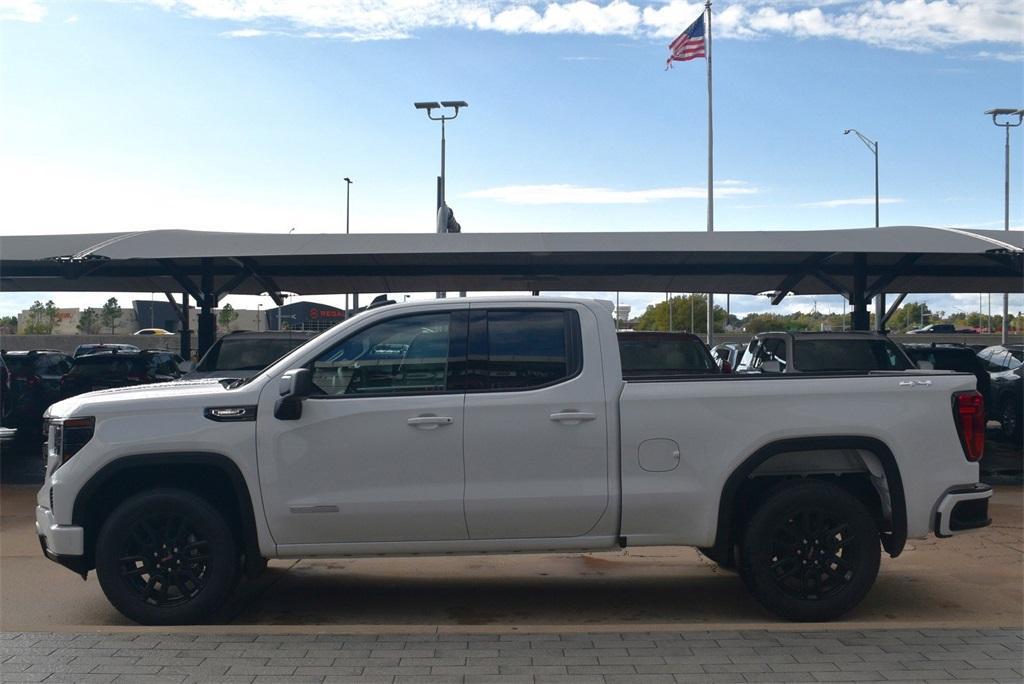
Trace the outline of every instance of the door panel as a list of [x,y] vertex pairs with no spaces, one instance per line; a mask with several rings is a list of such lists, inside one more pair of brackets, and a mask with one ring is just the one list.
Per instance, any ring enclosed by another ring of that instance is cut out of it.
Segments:
[[[466,485],[466,517],[472,539],[571,537],[586,535],[603,516],[609,501],[608,440],[604,382],[595,320],[587,309],[571,316],[570,325],[577,326],[561,348],[550,330],[551,318],[534,327],[527,319],[517,319],[492,306],[486,329],[475,307],[471,313],[469,361],[471,378],[475,378],[479,389],[466,394],[465,431]],[[549,384],[560,365],[569,379]],[[577,354],[577,368],[559,356]],[[530,383],[548,382],[547,386],[528,390]],[[516,350],[516,337],[523,347]],[[486,339],[486,352],[480,348]]]
[[[280,420],[273,417],[278,396],[276,383],[269,383],[262,393],[258,411],[257,446],[265,509],[272,534],[277,544],[313,544],[457,540],[468,538],[463,508],[464,472],[463,453],[464,393],[448,390],[451,369],[449,339],[465,358],[465,313],[436,312],[401,316],[369,324],[302,365],[311,368],[318,395],[305,399],[299,420]],[[452,309],[466,310],[467,305],[453,305]]]

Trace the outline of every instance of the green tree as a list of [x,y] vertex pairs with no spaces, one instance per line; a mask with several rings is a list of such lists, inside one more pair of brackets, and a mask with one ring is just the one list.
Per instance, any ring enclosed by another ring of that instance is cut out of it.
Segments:
[[45,305],[41,302],[37,300],[30,307],[28,313],[28,320],[24,330],[25,334],[51,334],[56,320],[57,311],[52,300],[48,301]]
[[229,331],[234,321],[238,319],[239,315],[230,303],[226,303],[220,310],[218,314],[218,322],[220,326]]
[[[673,296],[670,304],[664,301],[648,306],[644,313],[635,319],[633,327],[637,330],[656,331],[669,331],[669,311],[671,307],[672,331],[688,331],[696,333],[707,332],[707,300],[705,295],[699,294]],[[714,327],[716,331],[723,331],[726,320],[726,313],[724,309],[716,305],[714,309]]]
[[122,316],[122,312],[120,307],[116,298],[111,297],[103,306],[100,312],[100,321],[103,326],[109,328],[112,335]]
[[96,334],[99,332],[100,320],[100,313],[95,309],[88,307],[79,315],[79,321],[76,326],[77,330],[81,333],[86,334]]
[[921,327],[930,323],[937,322],[938,319],[924,302],[913,302],[905,304],[897,310],[890,319],[887,327],[894,331],[904,331]]
[[18,321],[17,316],[11,315],[12,316],[0,317],[0,327],[7,331],[8,334],[17,334],[18,326]]

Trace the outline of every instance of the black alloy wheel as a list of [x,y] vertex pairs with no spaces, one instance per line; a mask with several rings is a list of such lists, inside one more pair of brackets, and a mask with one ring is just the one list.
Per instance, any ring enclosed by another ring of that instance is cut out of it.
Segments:
[[807,479],[784,483],[769,494],[747,523],[740,554],[740,572],[745,585],[765,607],[782,617],[799,621],[826,621],[841,616],[856,606],[866,595],[877,577],[881,554],[878,528],[873,516],[861,501],[837,485],[823,480]]
[[157,606],[172,606],[192,599],[205,587],[209,572],[210,554],[209,541],[186,514],[171,513],[155,513],[138,519],[123,541],[119,558],[121,579],[146,603]]
[[154,489],[132,496],[116,507],[103,524],[96,542],[96,572],[102,588],[108,599],[125,616],[142,624],[160,625],[197,623],[209,619],[224,603],[239,578],[239,547],[223,514],[203,498],[187,491],[172,489]]
[[850,525],[828,511],[813,507],[806,506],[794,509],[789,516],[779,520],[772,534],[770,570],[779,589],[788,596],[807,601],[820,600],[836,593],[853,579],[857,551]]

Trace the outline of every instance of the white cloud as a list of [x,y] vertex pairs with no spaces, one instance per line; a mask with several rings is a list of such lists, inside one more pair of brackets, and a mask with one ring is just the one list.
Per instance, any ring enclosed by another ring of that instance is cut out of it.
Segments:
[[[251,29],[255,23],[298,36],[355,40],[407,39],[422,29],[453,27],[509,33],[565,33],[658,38],[673,38],[701,13],[702,3],[683,0],[581,0],[546,2],[542,0],[360,0],[353,2],[332,2],[328,0],[126,0],[155,6],[193,16],[235,22]],[[1018,45],[1024,32],[1024,3],[987,0],[738,0],[716,7],[714,23],[716,37],[748,39],[778,35],[800,38],[835,38],[906,50],[928,50],[969,43],[1002,43]],[[0,0],[0,6],[31,7],[43,12],[36,0]],[[996,59],[1015,58],[1016,52],[981,51],[976,55]]]
[[270,34],[271,32],[259,29],[237,29],[239,30],[234,30],[223,32],[220,35],[225,37],[238,38],[262,37]]
[[47,11],[38,0],[0,0],[0,21],[17,21],[34,23],[42,21]]
[[[867,205],[872,205],[876,202],[874,197],[861,197],[857,198],[834,199],[799,204],[798,206],[806,207],[831,208],[844,206]],[[894,204],[903,202],[903,198],[891,198],[883,197],[879,199],[879,204]]]
[[1017,62],[1024,61],[1024,52],[1001,52],[981,51],[976,54],[976,57],[984,59],[993,59],[1010,62]]
[[[601,187],[590,187],[567,184],[546,184],[542,185],[512,185],[483,189],[463,194],[467,198],[489,199],[508,204],[531,205],[582,204],[594,205],[611,204],[644,204],[656,201],[680,199],[705,199],[707,189],[702,186],[687,186],[632,190],[624,190]],[[715,185],[716,197],[721,198],[758,193],[758,189],[740,181],[725,180]]]

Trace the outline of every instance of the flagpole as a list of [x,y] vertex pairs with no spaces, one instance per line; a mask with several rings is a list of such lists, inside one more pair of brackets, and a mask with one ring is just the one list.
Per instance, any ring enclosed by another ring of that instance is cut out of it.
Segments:
[[[708,99],[708,168],[707,191],[707,231],[711,234],[714,230],[713,164],[713,147],[712,62],[711,2],[711,0],[706,0],[705,6],[707,79]],[[707,293],[707,343],[709,347],[713,345],[714,339],[713,323],[714,319],[713,293]]]

